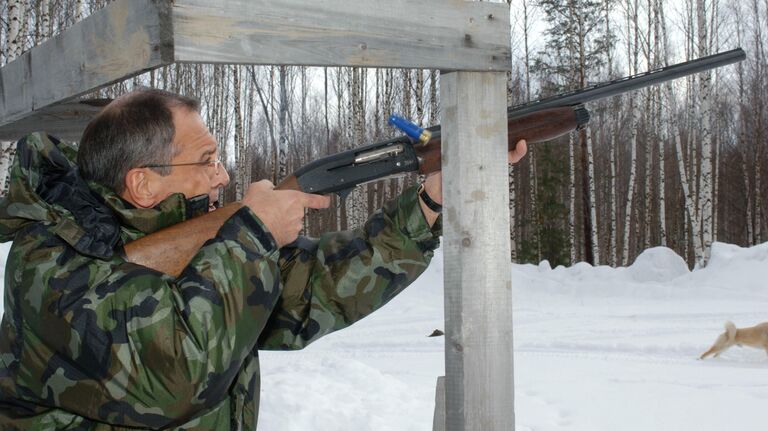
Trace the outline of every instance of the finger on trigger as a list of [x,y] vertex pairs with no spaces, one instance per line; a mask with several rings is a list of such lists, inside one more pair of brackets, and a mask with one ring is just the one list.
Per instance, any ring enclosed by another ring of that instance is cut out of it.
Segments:
[[305,208],[310,208],[317,209],[328,208],[330,205],[330,197],[322,195],[310,194],[305,193],[304,196],[303,204]]

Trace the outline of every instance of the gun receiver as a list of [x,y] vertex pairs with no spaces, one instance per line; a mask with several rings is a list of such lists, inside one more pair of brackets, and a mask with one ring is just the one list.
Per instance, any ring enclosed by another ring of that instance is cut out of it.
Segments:
[[[424,175],[441,170],[441,138],[439,125],[428,128],[425,134],[416,126],[400,123],[401,128],[413,136],[407,135],[318,159],[303,167],[277,185],[277,189],[293,189],[311,193],[336,193],[344,199],[356,185],[409,172],[417,172]],[[742,61],[746,58],[745,52],[738,48],[733,50],[607,82],[508,108],[508,143],[511,151],[522,138],[529,143],[538,143],[548,141],[585,127],[589,121],[589,113],[583,104],[617,95]],[[416,127],[417,131],[411,132],[411,126]],[[428,140],[424,139],[425,135],[430,135]]]

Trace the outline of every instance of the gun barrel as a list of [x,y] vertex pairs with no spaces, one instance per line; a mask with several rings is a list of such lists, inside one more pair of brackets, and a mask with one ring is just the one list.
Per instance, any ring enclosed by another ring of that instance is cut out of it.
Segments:
[[741,61],[746,58],[746,53],[740,48],[685,62],[608,82],[598,84],[571,92],[508,108],[508,117],[514,118],[549,108],[577,105],[646,87],[663,82],[702,72]]

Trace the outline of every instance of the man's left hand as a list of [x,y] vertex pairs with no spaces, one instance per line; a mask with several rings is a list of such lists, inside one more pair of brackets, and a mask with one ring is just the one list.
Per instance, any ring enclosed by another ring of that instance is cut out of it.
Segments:
[[[442,192],[442,175],[440,170],[432,175],[428,176],[424,182],[424,190],[432,200],[441,205],[443,201]],[[508,152],[508,160],[511,165],[518,162],[527,154],[527,144],[525,140],[520,140],[515,147],[513,151]],[[419,199],[422,210],[430,226],[435,222],[439,214],[434,212],[427,207],[421,199]]]

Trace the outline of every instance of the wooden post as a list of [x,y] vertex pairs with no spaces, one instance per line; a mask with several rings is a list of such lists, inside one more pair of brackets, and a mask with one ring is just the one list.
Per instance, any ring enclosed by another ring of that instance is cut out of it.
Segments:
[[507,136],[505,74],[497,72],[453,72],[441,76],[443,186],[444,206],[445,311],[446,327],[446,431],[462,430],[505,431],[514,430],[514,411],[511,278],[510,273],[510,237],[508,199]]
[[435,410],[433,418],[433,431],[446,431],[445,396],[445,376],[440,376],[437,380],[436,394],[435,399]]

